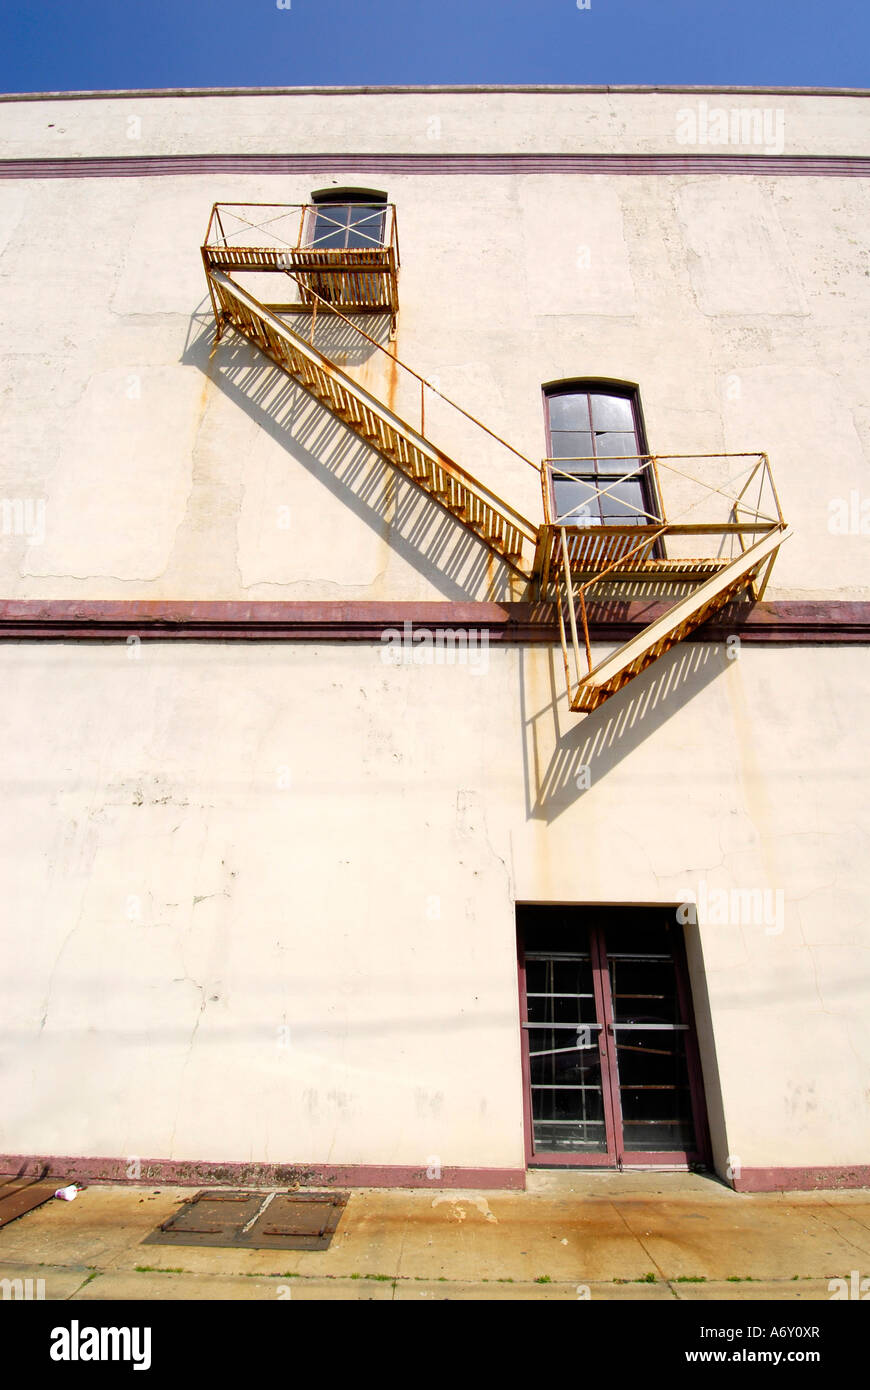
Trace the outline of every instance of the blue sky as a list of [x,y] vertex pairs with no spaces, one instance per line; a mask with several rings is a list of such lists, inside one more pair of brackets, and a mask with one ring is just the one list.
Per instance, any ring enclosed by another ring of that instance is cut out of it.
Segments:
[[510,83],[870,86],[870,0],[588,0],[589,8],[579,8],[576,0],[288,0],[246,0],[8,0],[0,30],[0,90],[27,91],[161,87]]

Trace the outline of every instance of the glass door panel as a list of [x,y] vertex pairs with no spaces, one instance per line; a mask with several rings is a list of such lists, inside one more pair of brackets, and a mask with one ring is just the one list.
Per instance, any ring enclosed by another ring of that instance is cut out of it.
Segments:
[[591,957],[589,951],[572,954],[529,953],[526,957],[527,1016],[526,1025],[535,1147],[561,1153],[582,1152],[607,1153],[599,1035],[602,1027],[597,1018]]
[[694,1149],[694,1132],[692,1120],[684,1035],[682,1031],[654,1031],[650,1028],[644,1030],[614,1025],[624,1152],[674,1152]]
[[624,1152],[692,1151],[695,1141],[686,1043],[689,1024],[683,1017],[671,928],[664,925],[650,928],[604,930],[613,1020],[611,1029],[616,1060]]

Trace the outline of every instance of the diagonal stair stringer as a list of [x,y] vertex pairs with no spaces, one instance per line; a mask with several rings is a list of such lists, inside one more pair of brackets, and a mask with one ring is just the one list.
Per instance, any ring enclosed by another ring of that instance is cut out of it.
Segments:
[[419,433],[219,269],[207,269],[208,279],[215,295],[218,321],[218,337],[226,323],[244,336],[363,440],[445,509],[521,576],[531,580],[539,529]]
[[581,678],[571,693],[570,707],[573,712],[591,712],[743,591],[754,583],[763,565],[771,562],[781,544],[792,533],[783,525],[778,525],[717,573],[694,589],[692,593],[676,602],[669,610],[606,657]]

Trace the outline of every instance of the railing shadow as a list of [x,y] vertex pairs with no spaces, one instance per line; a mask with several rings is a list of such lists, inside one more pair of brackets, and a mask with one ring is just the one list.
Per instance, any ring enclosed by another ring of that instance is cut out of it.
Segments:
[[[362,316],[365,333],[375,342],[370,342],[350,324],[325,309],[320,309],[317,314],[299,309],[282,313],[279,308],[269,309],[294,332],[341,368],[364,366],[373,359],[384,361],[384,370],[388,369],[388,360],[378,345],[388,351],[390,342],[390,314],[373,313]],[[249,285],[242,274],[236,277],[239,285],[260,300],[266,308],[270,307],[260,284]]]
[[568,711],[561,654],[557,648],[548,648],[546,656],[549,699],[537,709],[529,709],[529,660],[541,661],[540,654],[520,652],[520,695],[527,819],[551,823],[582,797],[595,797],[595,788],[634,750],[726,669],[725,645],[715,642],[685,642],[670,650],[592,713],[582,717]]
[[500,601],[510,597],[510,570],[489,548],[369,446],[287,375],[238,334],[228,332],[213,352],[213,320],[206,309],[198,309],[192,317],[181,361],[202,371],[216,386],[303,467],[433,585],[447,600]]
[[[315,319],[313,314],[296,313],[285,318],[289,326],[339,367],[363,366],[373,358],[384,359],[385,371],[389,365],[375,344],[368,341],[341,319],[324,312],[319,312]],[[384,348],[388,348],[390,340],[390,326],[389,315],[380,314],[365,316],[364,324],[365,332]]]

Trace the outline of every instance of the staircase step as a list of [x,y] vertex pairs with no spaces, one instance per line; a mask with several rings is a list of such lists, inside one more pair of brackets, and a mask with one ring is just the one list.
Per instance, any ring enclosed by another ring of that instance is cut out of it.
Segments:
[[[570,708],[575,712],[591,712],[717,612],[725,607],[757,579],[762,563],[774,553],[790,533],[782,527],[777,527],[707,580],[692,595],[678,601],[670,611],[605,659],[581,682],[571,697]],[[643,644],[640,652],[636,650],[638,643]]]

